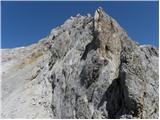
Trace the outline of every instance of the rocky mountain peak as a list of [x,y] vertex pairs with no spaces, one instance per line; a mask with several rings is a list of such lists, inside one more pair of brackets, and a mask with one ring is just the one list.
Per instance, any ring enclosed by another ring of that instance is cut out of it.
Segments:
[[64,24],[56,28],[52,29],[49,35],[38,42],[32,45],[20,48],[10,49],[2,49],[2,115],[1,113],[2,118],[63,118],[67,119],[72,118],[98,119],[109,118],[158,118],[159,109],[158,105],[158,88],[159,86],[158,81],[159,75],[158,62],[159,56],[158,49],[150,45],[139,45],[130,39],[127,34],[113,18],[106,14],[100,6],[95,12],[94,16],[89,15],[85,16],[78,15],[74,17],[71,17],[64,22]]

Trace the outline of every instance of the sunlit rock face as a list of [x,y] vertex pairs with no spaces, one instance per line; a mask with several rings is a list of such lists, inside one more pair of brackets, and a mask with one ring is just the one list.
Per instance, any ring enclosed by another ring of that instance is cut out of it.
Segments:
[[95,12],[94,16],[89,15],[85,16],[78,15],[70,18],[62,25],[52,30],[50,34],[35,44],[25,47],[10,49],[1,49],[1,58],[2,67],[1,71],[2,77],[1,83],[2,101],[2,110],[1,117],[5,118],[73,118],[99,119],[106,118],[158,118],[159,114],[159,105],[158,101],[159,95],[158,91],[159,85],[158,63],[159,55],[158,49],[150,45],[139,45],[130,39],[127,34],[113,18],[106,14],[102,8],[98,8]]

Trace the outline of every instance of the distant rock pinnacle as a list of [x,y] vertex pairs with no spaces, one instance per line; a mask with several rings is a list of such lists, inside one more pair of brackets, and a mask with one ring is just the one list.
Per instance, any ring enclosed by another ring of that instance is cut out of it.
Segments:
[[159,94],[158,92],[159,84],[158,80],[159,76],[158,62],[159,58],[159,50],[151,45],[140,45],[130,39],[127,34],[114,19],[107,15],[101,7],[95,11],[95,16],[88,15],[86,16],[77,15],[76,17],[72,17],[65,21],[63,25],[53,29],[48,36],[42,39],[37,43],[26,47],[10,49],[1,49],[2,55],[2,82],[2,109],[1,118],[49,118],[82,119],[91,119],[124,118],[143,118],[147,119],[158,118],[159,114]]

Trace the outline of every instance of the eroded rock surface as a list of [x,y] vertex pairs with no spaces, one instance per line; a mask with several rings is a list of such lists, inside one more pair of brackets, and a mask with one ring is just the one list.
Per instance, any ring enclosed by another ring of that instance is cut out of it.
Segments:
[[62,25],[52,30],[50,34],[36,44],[27,47],[11,49],[5,49],[1,50],[2,54],[2,113],[2,118],[87,118],[95,118],[99,119],[106,118],[158,118],[159,114],[159,105],[158,101],[159,95],[158,91],[159,85],[158,63],[159,55],[158,49],[150,45],[139,45],[130,39],[125,31],[120,27],[116,21],[104,12],[102,8],[98,8],[96,11],[94,16],[89,15],[85,16],[78,15],[69,19]]

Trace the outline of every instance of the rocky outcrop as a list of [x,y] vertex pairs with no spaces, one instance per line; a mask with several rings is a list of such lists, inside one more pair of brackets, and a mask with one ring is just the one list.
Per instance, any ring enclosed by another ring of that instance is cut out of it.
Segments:
[[159,56],[158,49],[149,45],[140,45],[130,39],[125,31],[120,27],[116,21],[104,12],[102,8],[98,8],[93,17],[91,15],[85,16],[78,15],[69,19],[62,25],[52,30],[48,36],[36,44],[24,48],[6,49],[2,50],[2,118],[84,118],[88,119],[117,118],[158,118],[159,114],[158,92],[159,84],[158,80],[159,76],[158,62]]

